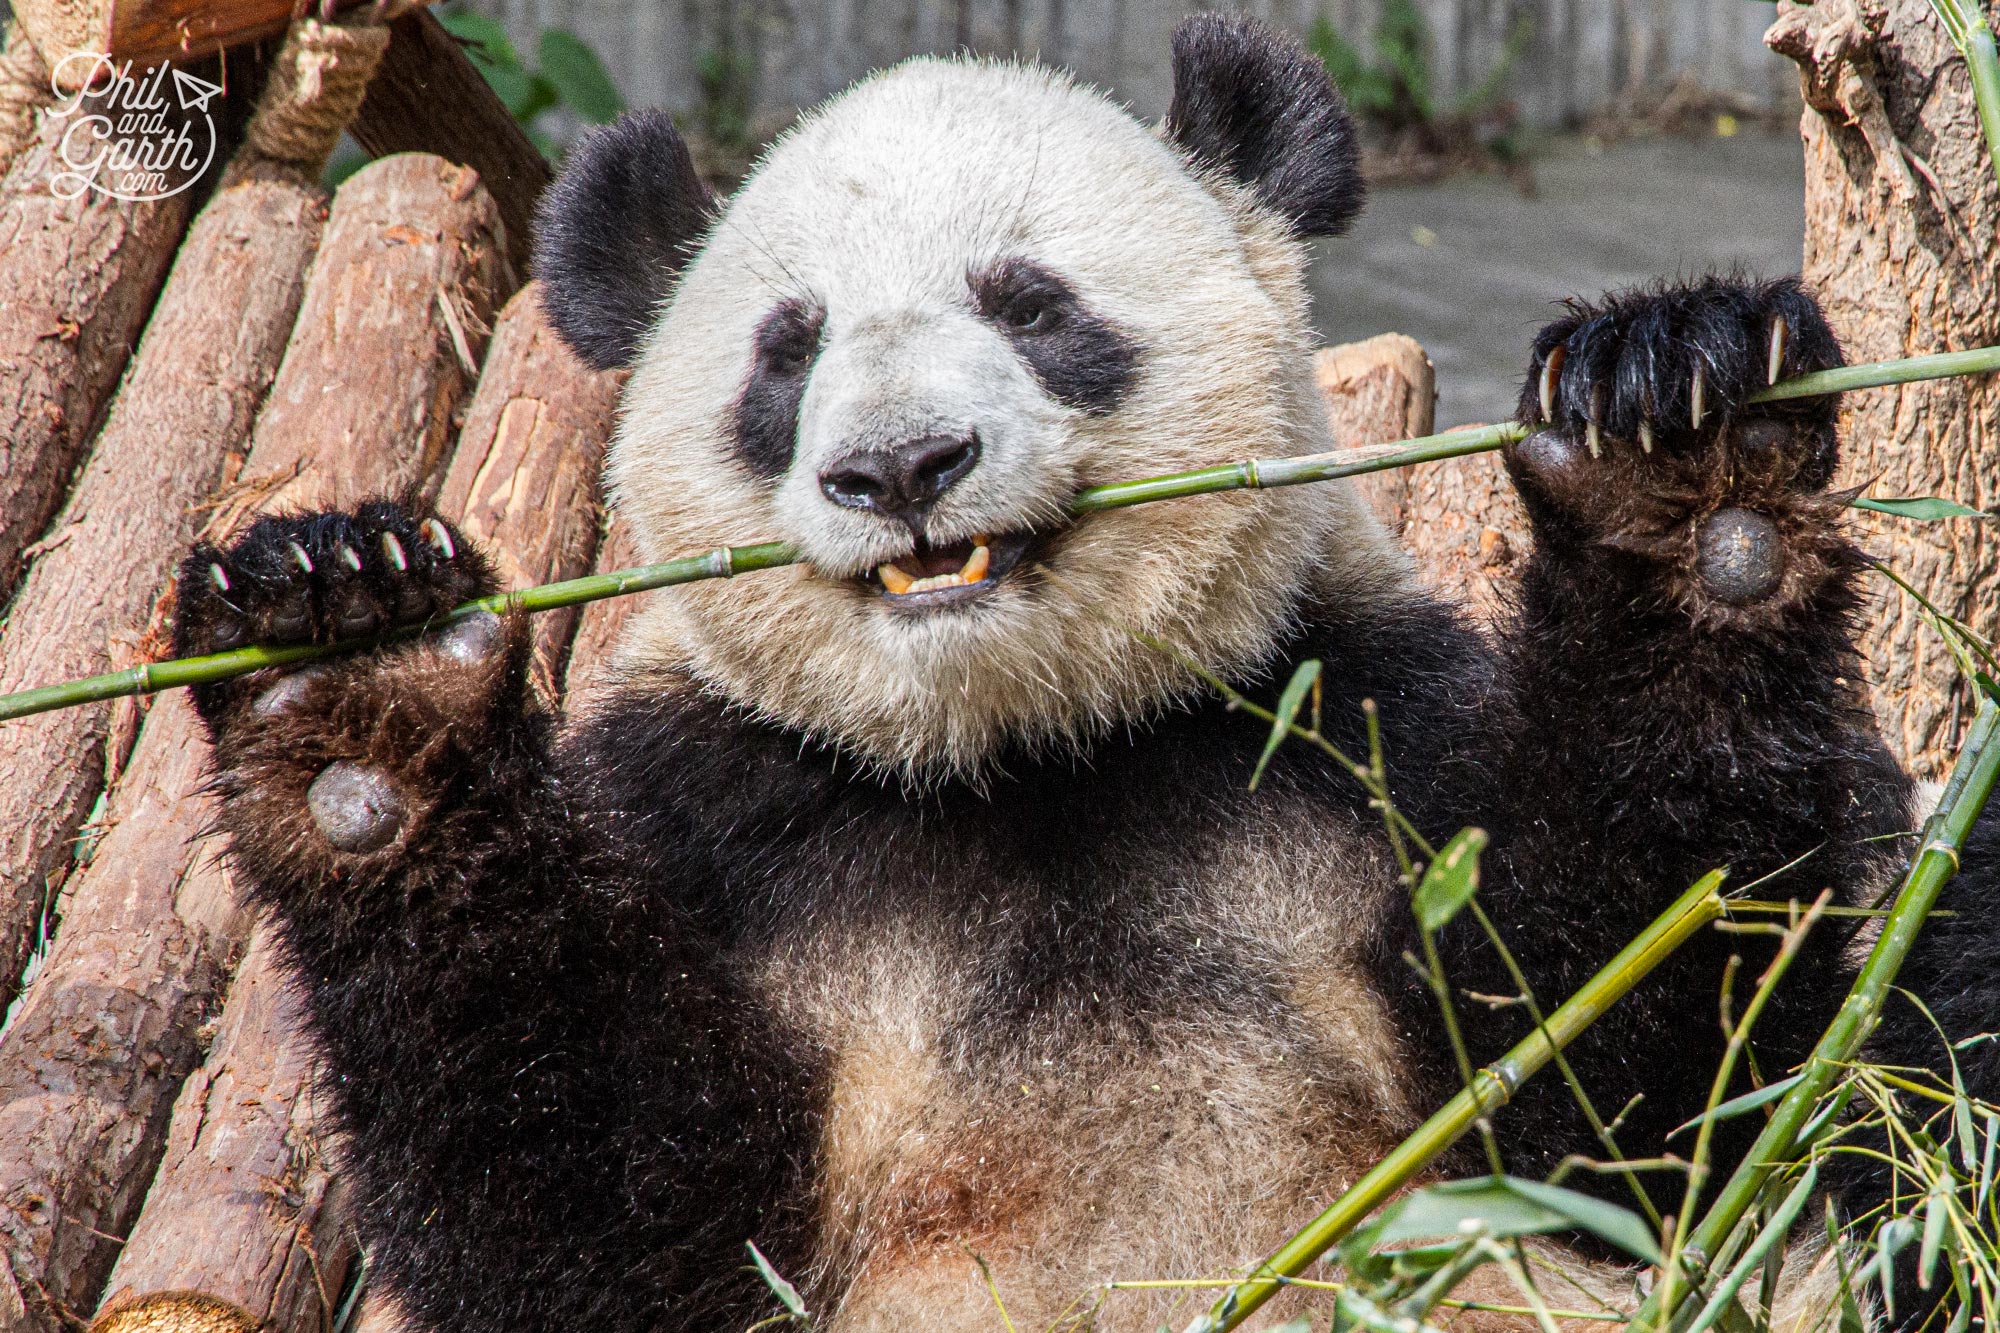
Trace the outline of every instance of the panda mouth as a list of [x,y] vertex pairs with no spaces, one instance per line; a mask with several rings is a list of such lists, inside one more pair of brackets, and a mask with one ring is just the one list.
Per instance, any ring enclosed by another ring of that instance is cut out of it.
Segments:
[[981,534],[960,542],[935,546],[920,540],[915,552],[877,566],[863,581],[898,609],[927,609],[962,604],[984,597],[1017,567],[1034,534],[1023,531],[992,536]]

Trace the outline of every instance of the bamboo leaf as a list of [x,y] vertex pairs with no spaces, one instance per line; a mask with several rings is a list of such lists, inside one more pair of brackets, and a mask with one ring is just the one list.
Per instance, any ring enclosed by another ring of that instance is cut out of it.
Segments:
[[1882,1293],[1885,1314],[1893,1320],[1895,1316],[1894,1257],[1916,1234],[1916,1226],[1907,1217],[1895,1217],[1885,1224],[1877,1234],[1877,1251],[1873,1263]]
[[1473,897],[1478,887],[1479,858],[1489,840],[1485,830],[1470,826],[1456,834],[1427,868],[1413,896],[1413,906],[1421,926],[1426,932],[1435,932],[1449,922]]
[[1585,1230],[1651,1264],[1662,1262],[1657,1242],[1643,1220],[1632,1211],[1580,1193],[1535,1181],[1503,1176],[1442,1183],[1418,1190],[1387,1208],[1377,1222],[1357,1233],[1343,1247],[1343,1257],[1401,1241],[1477,1234],[1496,1239],[1571,1230]]
[[1987,518],[1987,512],[1940,497],[1919,497],[1858,498],[1852,502],[1853,507],[1920,521],[1937,521],[1959,517]]
[[549,81],[563,104],[586,120],[598,124],[609,123],[625,110],[625,102],[596,53],[574,34],[563,29],[551,28],[541,34],[538,49],[539,72]]
[[1919,1287],[1927,1292],[1932,1287],[1937,1257],[1944,1237],[1949,1202],[1946,1175],[1942,1173],[1933,1180],[1925,1202],[1924,1223],[1919,1253],[1918,1276]]
[[1712,1112],[1707,1112],[1678,1126],[1669,1132],[1666,1138],[1670,1140],[1685,1131],[1696,1128],[1709,1121],[1721,1121],[1736,1117],[1781,1098],[1798,1082],[1802,1075],[1795,1074],[1717,1105]]
[[790,1315],[801,1321],[809,1320],[804,1304],[795,1287],[779,1274],[753,1242],[746,1240],[746,1246],[761,1277]]
[[1321,671],[1321,662],[1313,658],[1300,664],[1281,694],[1275,710],[1271,733],[1250,779],[1249,790],[1256,789],[1270,761],[1287,735]]

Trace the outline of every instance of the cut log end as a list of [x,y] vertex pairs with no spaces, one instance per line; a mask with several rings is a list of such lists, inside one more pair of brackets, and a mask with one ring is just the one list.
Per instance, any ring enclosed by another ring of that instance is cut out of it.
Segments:
[[177,1291],[152,1294],[126,1303],[99,1316],[90,1326],[90,1333],[255,1333],[259,1326],[257,1320],[237,1306],[199,1292]]

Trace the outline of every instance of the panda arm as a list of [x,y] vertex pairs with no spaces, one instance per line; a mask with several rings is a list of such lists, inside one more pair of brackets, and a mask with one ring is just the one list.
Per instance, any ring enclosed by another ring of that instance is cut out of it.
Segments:
[[[1841,498],[1825,494],[1837,456],[1832,404],[1822,399],[1748,406],[1747,396],[1768,379],[1775,326],[1782,376],[1837,363],[1839,351],[1814,302],[1791,281],[1759,285],[1713,280],[1581,305],[1539,337],[1521,412],[1538,430],[1509,452],[1508,464],[1534,526],[1535,544],[1502,645],[1503,663],[1480,787],[1468,789],[1453,823],[1483,823],[1494,835],[1480,896],[1546,1006],[1567,997],[1702,873],[1720,867],[1759,898],[1865,897],[1893,871],[1908,842],[1871,840],[1909,828],[1907,781],[1881,744],[1859,700],[1850,624],[1860,601],[1861,559],[1840,532]],[[1666,1131],[1698,1112],[1722,1053],[1721,992],[1729,957],[1743,957],[1735,988],[1738,1013],[1769,953],[1769,938],[1705,932],[1587,1033],[1571,1057],[1607,1119],[1638,1093],[1622,1145],[1636,1156],[1660,1150]],[[1758,1029],[1767,1075],[1801,1056],[1845,990],[1841,922],[1825,924]],[[1561,1081],[1532,1084],[1508,1114],[1518,1143],[1545,1169],[1570,1150],[1603,1155]],[[1515,989],[1476,925],[1460,919],[1446,937],[1453,986],[1502,995]],[[1461,1005],[1475,1060],[1489,1058],[1526,1030],[1520,1012]],[[1405,1012],[1435,1007],[1416,994]]]
[[[326,1069],[323,1087],[345,1136],[371,1264],[420,1327],[668,1327],[698,1314],[734,1319],[756,1295],[741,1273],[748,1238],[785,1263],[791,1232],[780,1205],[796,1196],[805,1139],[804,1074],[784,1053],[792,1047],[675,904],[675,881],[707,878],[692,847],[646,864],[644,875],[583,816],[542,720],[526,707],[524,625],[491,619],[416,644],[366,653],[295,673],[205,689],[196,701],[214,736],[220,825],[230,834],[232,865],[271,912]],[[426,615],[492,586],[479,554],[446,524],[387,504],[262,522],[230,550],[198,549],[184,567],[176,645],[185,653],[248,639],[305,638]]]

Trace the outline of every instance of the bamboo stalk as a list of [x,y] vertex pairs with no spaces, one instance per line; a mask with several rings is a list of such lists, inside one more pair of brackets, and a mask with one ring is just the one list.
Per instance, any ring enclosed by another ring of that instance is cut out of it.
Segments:
[[1546,1023],[1496,1061],[1476,1071],[1470,1086],[1456,1095],[1325,1210],[1189,1326],[1186,1333],[1228,1333],[1269,1300],[1466,1133],[1478,1119],[1509,1100],[1517,1089],[1692,935],[1724,914],[1720,872],[1713,872],[1698,881],[1563,1004],[1548,1015]]
[[1899,970],[1942,888],[1958,872],[1960,851],[2000,777],[2000,707],[1990,697],[1982,702],[1932,817],[1926,824],[1924,841],[1868,959],[1838,1013],[1817,1044],[1798,1081],[1777,1106],[1763,1130],[1680,1251],[1688,1257],[1691,1281],[1659,1284],[1635,1317],[1632,1326],[1643,1329],[1666,1328],[1707,1267],[1727,1261],[1725,1246],[1772,1176],[1797,1161],[1800,1133],[1819,1110],[1822,1099],[1870,1032]]
[[[230,679],[271,666],[286,665],[389,641],[449,625],[481,611],[547,611],[658,588],[793,564],[799,556],[787,543],[767,542],[715,550],[656,564],[548,584],[468,602],[435,621],[385,637],[331,645],[255,646],[204,656],[145,664],[119,671],[0,696],[0,721],[90,702]],[[1110,484],[1081,491],[1072,501],[1071,511],[1079,516],[1164,500],[1249,489],[1265,489],[1333,480],[1494,450],[1524,438],[1531,429],[1515,422],[1436,433],[1386,449],[1376,447],[1226,464],[1165,476]],[[2000,370],[2000,346],[1844,367],[1798,377],[1752,394],[1751,402],[1775,401]]]

